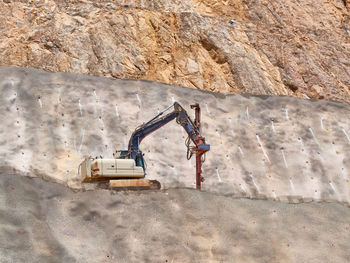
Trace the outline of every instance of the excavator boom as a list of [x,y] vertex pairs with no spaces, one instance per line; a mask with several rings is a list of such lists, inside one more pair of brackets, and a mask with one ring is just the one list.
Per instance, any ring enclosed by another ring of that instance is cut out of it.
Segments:
[[[182,126],[188,135],[188,139],[191,140],[198,149],[206,150],[210,150],[210,145],[205,143],[205,138],[201,136],[199,127],[196,126],[182,106],[176,102],[172,105],[174,108],[174,110],[165,116],[161,117],[162,114],[172,106],[167,108],[149,121],[143,124],[137,128],[133,133],[129,141],[128,151],[128,155],[130,159],[134,159],[136,163],[142,158],[142,154],[139,147],[143,139],[150,134],[161,127],[165,125],[176,118],[176,122]],[[187,141],[186,144],[188,148],[188,160],[192,154],[189,148],[189,141]]]

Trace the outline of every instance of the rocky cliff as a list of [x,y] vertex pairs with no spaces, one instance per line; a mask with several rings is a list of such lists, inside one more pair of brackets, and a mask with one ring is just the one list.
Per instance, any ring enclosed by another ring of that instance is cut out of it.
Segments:
[[57,0],[15,1],[5,0],[0,2],[1,23],[0,28],[0,65],[37,68],[52,71],[59,71],[125,78],[138,78],[220,92],[241,93],[291,95],[299,97],[327,99],[350,102],[350,23],[350,0],[306,0],[302,1],[268,0],[229,0],[225,1],[195,0],[165,0],[97,1],[83,0],[77,1]]

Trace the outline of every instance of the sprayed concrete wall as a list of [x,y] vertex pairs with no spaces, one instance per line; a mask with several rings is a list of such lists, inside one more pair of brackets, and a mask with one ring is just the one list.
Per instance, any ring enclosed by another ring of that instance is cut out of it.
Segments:
[[[349,119],[350,105],[336,102],[303,100],[289,97],[266,96],[230,95],[210,93],[192,89],[139,80],[121,80],[63,73],[51,73],[35,70],[0,67],[0,111],[2,116],[0,150],[0,164],[2,169],[30,176],[41,176],[65,183],[74,188],[81,188],[81,179],[78,173],[78,166],[85,156],[101,156],[111,158],[115,149],[126,149],[130,135],[137,126],[153,117],[162,109],[177,101],[193,116],[189,105],[198,101],[202,108],[202,132],[211,146],[211,151],[207,154],[203,169],[205,180],[203,190],[241,197],[278,199],[293,202],[313,200],[338,201],[350,204],[350,124]],[[147,164],[147,178],[160,180],[163,188],[182,187],[195,187],[195,160],[186,160],[185,131],[174,121],[158,130],[144,140],[141,145]]]

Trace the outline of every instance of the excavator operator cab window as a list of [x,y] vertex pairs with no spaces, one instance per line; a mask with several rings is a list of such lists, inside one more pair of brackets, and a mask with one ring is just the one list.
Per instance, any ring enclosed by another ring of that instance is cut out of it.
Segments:
[[117,152],[116,150],[115,158],[118,159],[127,159],[128,157],[128,151],[126,150],[118,150]]

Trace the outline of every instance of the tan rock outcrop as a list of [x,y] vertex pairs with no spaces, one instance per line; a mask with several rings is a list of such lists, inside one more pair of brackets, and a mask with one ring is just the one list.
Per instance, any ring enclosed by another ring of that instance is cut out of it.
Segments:
[[124,78],[138,78],[220,92],[264,94],[294,95],[300,97],[321,98],[350,102],[350,40],[350,24],[349,2],[345,0],[330,0],[326,1],[308,0],[300,2],[271,0],[241,1],[222,1],[198,0],[186,1],[164,0],[146,1],[142,0],[128,1],[40,1],[4,1],[0,3],[0,12],[3,23],[0,24],[0,65],[38,68],[50,71],[61,71]]

